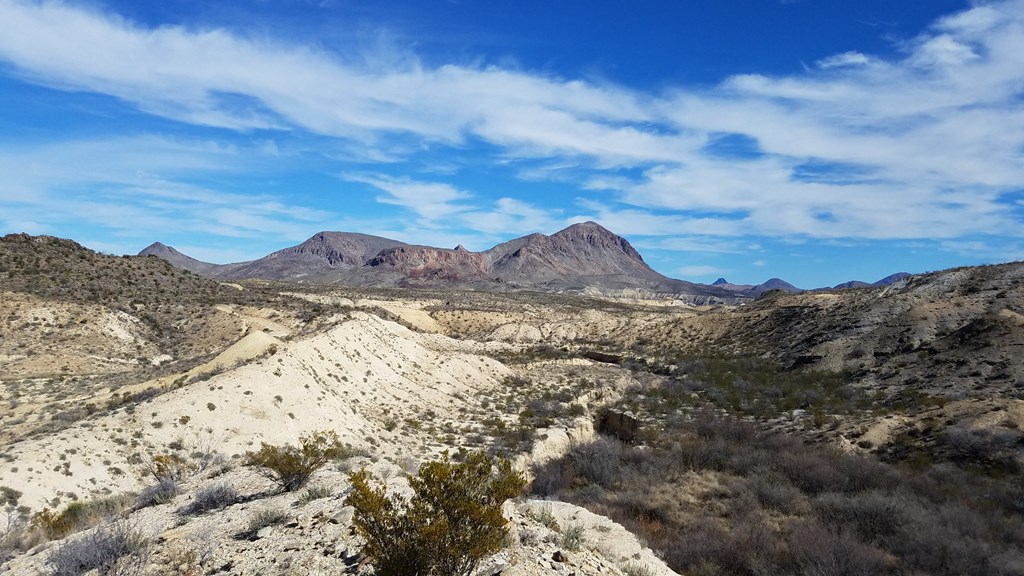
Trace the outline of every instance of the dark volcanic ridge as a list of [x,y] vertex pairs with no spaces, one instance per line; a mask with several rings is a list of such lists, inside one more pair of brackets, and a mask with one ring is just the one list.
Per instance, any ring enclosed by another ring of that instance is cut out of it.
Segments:
[[771,290],[801,292],[798,288],[776,277],[758,285],[733,285],[721,278],[712,285],[694,283],[667,277],[653,270],[627,240],[591,221],[572,225],[550,236],[537,233],[510,240],[480,252],[469,251],[460,245],[452,249],[413,245],[382,237],[348,232],[320,232],[298,245],[277,251],[252,261],[220,265],[199,261],[159,242],[142,250],[139,255],[155,255],[180,268],[214,279],[258,279],[341,284],[364,287],[444,288],[495,291],[525,290],[644,297],[673,297],[697,304],[736,304],[752,300]]
[[676,296],[695,303],[707,304],[736,303],[751,299],[753,295],[731,290],[669,278],[653,270],[627,240],[590,221],[572,225],[552,235],[532,234],[502,243],[482,252],[472,252],[461,246],[451,249],[414,245],[376,236],[344,232],[320,232],[299,245],[283,249],[252,261],[221,265],[202,262],[158,242],[141,251],[139,255],[154,255],[184,269],[215,279],[261,279],[334,283],[370,287],[415,287],[505,291],[526,290],[645,296]]

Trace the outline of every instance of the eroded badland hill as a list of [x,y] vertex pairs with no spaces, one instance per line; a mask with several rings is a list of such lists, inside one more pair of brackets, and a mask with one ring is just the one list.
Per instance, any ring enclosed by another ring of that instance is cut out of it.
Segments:
[[[365,466],[396,493],[408,493],[405,476],[446,450],[456,458],[477,449],[508,457],[532,480],[526,495],[504,506],[510,529],[503,551],[481,564],[479,574],[1024,574],[1024,432],[1024,264],[958,269],[904,278],[888,286],[801,294],[770,292],[743,306],[692,306],[673,299],[631,300],[548,294],[354,288],[266,281],[218,281],[177,269],[158,257],[104,257],[66,240],[16,235],[0,240],[0,490],[8,521],[0,534],[0,571],[21,574],[62,574],[54,560],[117,519],[140,537],[122,564],[126,574],[340,574],[372,571],[344,498],[350,492],[348,471]],[[337,432],[345,455],[319,469],[303,491],[283,492],[243,461],[263,443],[281,447],[323,429]],[[153,468],[160,457],[183,465],[173,490],[159,492]],[[67,519],[68,529],[54,534],[54,518]]]

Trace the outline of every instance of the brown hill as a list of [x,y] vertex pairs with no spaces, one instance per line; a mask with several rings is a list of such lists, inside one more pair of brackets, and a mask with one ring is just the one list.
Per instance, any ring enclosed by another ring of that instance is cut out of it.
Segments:
[[648,295],[677,295],[698,303],[734,303],[748,298],[722,288],[696,284],[668,278],[651,269],[628,241],[592,221],[573,225],[550,236],[534,234],[514,239],[482,252],[471,252],[462,247],[451,249],[409,245],[395,240],[355,233],[321,232],[299,245],[278,251],[253,261],[226,265],[207,264],[190,258],[171,248],[157,243],[141,252],[164,258],[173,264],[213,278],[232,279],[251,278],[341,283],[355,286],[441,288],[481,290],[536,290],[550,292],[588,292]]

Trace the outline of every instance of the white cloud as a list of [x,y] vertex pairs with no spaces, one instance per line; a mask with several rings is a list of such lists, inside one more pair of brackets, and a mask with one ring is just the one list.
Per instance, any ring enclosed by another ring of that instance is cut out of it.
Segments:
[[459,144],[470,134],[516,150],[522,155],[581,154],[612,164],[666,159],[683,148],[683,140],[638,127],[653,119],[642,96],[621,89],[494,68],[472,68],[450,65],[425,70],[413,58],[383,69],[350,63],[318,49],[239,37],[221,29],[187,29],[178,25],[148,29],[114,16],[58,3],[1,0],[0,5],[0,58],[16,66],[26,78],[57,88],[85,90],[113,95],[152,113],[192,123],[237,129],[292,128],[374,144],[396,134],[410,134],[429,141]]
[[473,211],[460,214],[457,221],[460,226],[483,234],[486,238],[498,239],[509,234],[526,234],[559,228],[565,225],[565,221],[555,218],[556,211],[542,209],[527,203],[511,198],[500,198],[491,206],[482,205]]
[[367,184],[385,193],[385,195],[377,197],[377,202],[401,206],[410,210],[429,221],[440,219],[467,210],[469,206],[456,204],[453,202],[471,198],[472,195],[445,183],[415,181],[405,177],[399,178],[386,175],[346,174],[342,178],[351,181]]
[[[487,200],[447,183],[362,173],[345,177],[379,189],[378,201],[413,210],[426,234],[449,222],[477,232],[480,239],[591,218],[622,234],[674,237],[759,235],[786,238],[959,238],[979,234],[1021,236],[1019,216],[1006,208],[1006,195],[1024,186],[1024,101],[1024,0],[985,3],[942,19],[901,47],[901,57],[883,58],[851,50],[819,60],[817,66],[793,76],[740,75],[707,89],[678,88],[656,93],[493,66],[423,66],[414,55],[392,55],[379,61],[347,59],[316,47],[241,36],[229,30],[175,26],[148,28],[102,11],[54,2],[0,0],[0,57],[23,78],[58,89],[88,91],[114,96],[147,112],[191,123],[239,130],[276,129],[327,136],[340,149],[339,164],[348,161],[401,163],[426,150],[466,151],[483,141],[494,163],[518,163],[522,176],[566,182],[609,198],[604,205],[580,203],[583,213],[570,218],[511,199]],[[279,146],[263,136],[255,150],[241,151],[214,143],[182,143],[161,139],[58,144],[51,150],[0,150],[0,172],[11,177],[0,194],[6,210],[22,207],[14,219],[48,226],[27,206],[42,206],[71,184],[90,183],[95,194],[88,205],[109,218],[139,226],[170,226],[172,210],[194,202],[182,225],[242,237],[263,226],[287,236],[325,215],[179,182],[179,174],[240,169],[239,156],[279,156]],[[740,134],[756,142],[760,156],[728,158],[709,153],[704,146],[722,134]],[[69,205],[81,209],[86,199],[79,193]]]
[[872,59],[862,53],[854,51],[849,51],[822,59],[817,63],[819,67],[824,69],[857,66],[863,66],[872,63]]
[[210,174],[232,174],[255,169],[249,163],[260,158],[258,150],[243,153],[236,149],[202,141],[183,141],[150,137],[123,137],[104,140],[57,142],[36,146],[0,147],[0,172],[4,173],[7,184],[0,193],[0,209],[5,215],[5,228],[10,231],[21,231],[24,227],[53,234],[62,234],[69,223],[85,224],[112,230],[121,235],[154,239],[184,232],[196,232],[218,236],[249,238],[263,238],[269,235],[294,240],[306,238],[310,224],[327,219],[327,212],[285,204],[269,195],[235,193],[180,181],[175,178],[200,172]]
[[959,66],[980,58],[970,45],[959,41],[950,35],[944,34],[925,39],[916,50],[912,61],[915,65],[925,67],[942,67]]

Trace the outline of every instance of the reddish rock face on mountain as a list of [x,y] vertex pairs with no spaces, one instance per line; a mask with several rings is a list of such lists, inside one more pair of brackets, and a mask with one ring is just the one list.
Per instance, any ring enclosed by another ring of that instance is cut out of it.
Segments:
[[552,235],[533,234],[505,242],[483,252],[472,252],[461,246],[451,249],[409,245],[395,240],[355,233],[321,232],[299,245],[283,249],[253,261],[224,265],[207,264],[190,258],[162,244],[154,244],[142,252],[164,258],[173,264],[210,277],[226,279],[254,278],[335,282],[363,286],[403,286],[484,290],[509,290],[576,291],[690,296],[700,302],[721,302],[738,300],[736,294],[722,289],[670,279],[652,270],[628,241],[592,221],[573,225]]
[[420,246],[401,246],[382,250],[375,256],[366,262],[367,267],[392,274],[404,276],[407,284],[433,280],[462,281],[484,280],[487,276],[489,271],[485,256],[481,253],[471,252],[463,248],[452,250]]

